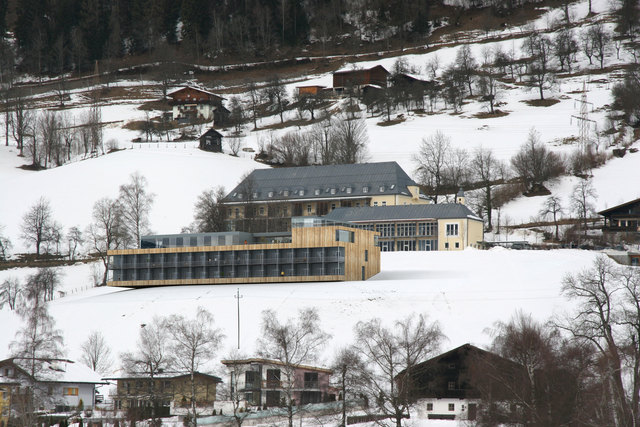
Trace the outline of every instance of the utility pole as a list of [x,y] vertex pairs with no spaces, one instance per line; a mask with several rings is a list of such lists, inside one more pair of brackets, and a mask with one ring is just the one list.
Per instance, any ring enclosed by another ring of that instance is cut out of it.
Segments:
[[237,348],[240,349],[240,299],[244,296],[239,294],[239,288],[237,288],[237,292],[234,296],[235,299],[237,299]]
[[580,103],[580,116],[574,115],[570,117],[577,119],[580,130],[579,139],[579,144],[584,154],[589,153],[591,147],[589,135],[590,134],[589,127],[591,123],[593,123],[597,133],[597,122],[588,118],[588,105],[590,104],[593,109],[593,103],[587,101],[586,88],[586,82],[583,81],[583,88]]

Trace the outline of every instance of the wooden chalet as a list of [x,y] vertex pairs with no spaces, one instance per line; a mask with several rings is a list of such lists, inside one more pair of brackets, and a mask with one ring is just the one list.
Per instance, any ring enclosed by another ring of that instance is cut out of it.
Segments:
[[173,119],[182,122],[193,122],[199,120],[213,121],[217,125],[224,125],[229,116],[229,112],[223,105],[224,98],[218,95],[208,91],[190,86],[186,86],[169,94],[170,99],[169,103],[172,107],[172,113]]
[[368,69],[354,70],[340,71],[333,73],[333,85],[334,89],[352,86],[360,88],[369,85],[374,85],[383,88],[387,88],[387,81],[390,74],[383,66],[378,65]]
[[604,216],[604,224],[602,228],[604,232],[617,232],[636,233],[640,231],[640,198],[601,211],[597,214]]
[[215,152],[222,152],[222,141],[223,135],[216,131],[216,130],[212,128],[205,132],[199,139],[199,147],[201,150]]

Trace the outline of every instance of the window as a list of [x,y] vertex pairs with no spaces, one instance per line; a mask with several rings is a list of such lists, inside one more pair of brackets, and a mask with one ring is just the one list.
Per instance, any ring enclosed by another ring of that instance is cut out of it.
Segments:
[[380,247],[382,252],[394,251],[394,242],[392,241],[380,241]]
[[239,218],[239,208],[235,208],[235,217],[238,218]]
[[193,236],[189,237],[190,241],[189,245],[192,246],[197,246],[197,237]]
[[380,237],[394,237],[395,235],[395,228],[394,224],[387,223],[385,224],[377,224],[375,229],[379,234],[380,232]]
[[352,189],[351,187],[347,187],[346,190],[347,194],[351,194],[352,190]]
[[356,202],[356,207],[361,207],[361,206],[360,202]]
[[375,206],[378,206],[378,202],[376,201],[375,200],[373,205]]
[[368,250],[365,250],[364,254],[365,258],[365,262],[368,262]]
[[362,190],[364,194],[365,193],[368,193],[369,189],[369,187],[368,186],[364,186]]
[[432,411],[433,409],[433,403],[427,403],[427,405],[426,410],[428,411]]
[[423,251],[432,251],[437,250],[437,240],[419,240],[418,243],[418,250]]
[[455,247],[457,250],[460,246],[459,242],[455,242]]
[[333,203],[331,205],[331,210],[335,210],[336,209],[336,205],[337,204]]
[[300,191],[299,189],[299,194],[300,196],[304,196],[305,192],[304,188],[303,190],[302,188]]
[[78,388],[76,387],[64,387],[63,390],[63,395],[66,396],[78,396]]
[[447,249],[449,248],[449,243],[447,242],[446,241],[444,246],[446,250]]
[[309,204],[307,206],[307,213],[310,214],[312,213],[312,206],[313,205]]
[[321,190],[319,189],[315,189],[314,194],[316,195],[320,195]]
[[264,216],[265,212],[265,211],[264,207],[260,207],[259,210],[259,214],[260,216]]
[[382,206],[386,206],[386,201],[382,201]]
[[397,226],[397,235],[400,236],[415,236],[416,234],[416,224],[414,223],[398,223]]
[[423,236],[435,236],[437,233],[437,223],[433,222],[429,222],[427,223],[419,223],[418,226],[418,235]]
[[456,389],[456,385],[455,381],[449,381],[448,384],[448,390],[454,390]]
[[183,246],[183,238],[181,237],[177,237],[176,240],[176,246],[180,247]]
[[446,236],[458,236],[458,224],[446,224]]
[[332,194],[336,194],[336,188],[331,188],[330,193]]
[[352,231],[342,230],[338,229],[340,230],[336,230],[336,241],[343,242],[349,242],[353,243],[354,241],[354,232]]
[[448,410],[451,411],[455,411],[455,404],[451,403],[449,404],[448,405]]
[[283,192],[283,196],[288,197],[289,195],[289,190],[284,190]]
[[385,190],[385,186],[383,185],[379,187],[379,191],[382,192],[386,191]]
[[269,191],[268,193],[268,197],[271,198],[272,198],[274,194],[273,191]]

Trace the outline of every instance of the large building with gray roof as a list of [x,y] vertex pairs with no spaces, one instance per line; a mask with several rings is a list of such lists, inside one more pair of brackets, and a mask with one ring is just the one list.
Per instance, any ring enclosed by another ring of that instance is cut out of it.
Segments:
[[321,216],[341,207],[393,206],[400,205],[429,204],[431,200],[420,193],[418,186],[396,162],[371,163],[264,169],[255,170],[228,194],[223,201],[227,208],[227,218],[230,230],[239,230],[253,232],[279,231],[290,223],[289,219],[293,216]]
[[380,234],[379,239],[380,246],[382,251],[401,251],[460,250],[470,246],[475,248],[483,239],[483,221],[464,204],[464,197],[460,192],[457,198],[458,203],[419,205],[379,206],[359,208],[339,208],[327,214],[325,218],[335,221],[346,221],[356,224],[365,229],[376,231]]

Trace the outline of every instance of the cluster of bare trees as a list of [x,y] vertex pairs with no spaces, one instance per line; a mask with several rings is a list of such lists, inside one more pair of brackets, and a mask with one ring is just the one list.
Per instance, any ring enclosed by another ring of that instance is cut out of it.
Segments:
[[86,156],[104,153],[102,124],[100,106],[95,102],[77,119],[66,113],[50,110],[37,111],[30,106],[25,98],[20,95],[13,96],[10,90],[5,93],[5,129],[8,138],[9,128],[16,142],[20,157],[25,155],[30,159],[32,168],[47,168],[61,165],[71,160],[73,156]]
[[[440,197],[454,194],[461,188],[473,189],[469,198],[479,215],[486,217],[488,230],[492,229],[492,211],[519,194],[549,194],[543,184],[566,173],[569,166],[577,176],[592,167],[590,153],[577,152],[570,159],[566,159],[546,147],[536,130],[531,128],[527,140],[510,160],[510,164],[506,164],[495,157],[492,151],[481,147],[470,153],[463,149],[452,147],[450,139],[439,131],[423,140],[418,152],[414,157],[418,181],[433,198],[436,204]],[[572,212],[583,222],[582,229],[586,231],[588,222],[593,210],[592,204],[596,196],[588,176],[583,176],[570,197]],[[558,237],[558,222],[562,213],[566,211],[560,204],[560,199],[551,197],[539,215],[543,218],[552,218],[556,228],[556,240]],[[579,168],[574,165],[577,157],[587,162]],[[507,186],[517,188],[518,191],[509,192],[503,189]]]
[[[97,201],[93,206],[92,221],[83,233],[78,226],[70,227],[65,236],[63,228],[53,217],[53,212],[49,201],[43,197],[30,207],[23,217],[21,228],[23,241],[35,248],[36,256],[40,256],[41,252],[61,255],[61,248],[66,240],[69,259],[75,259],[79,249],[84,245],[88,252],[101,257],[105,267],[102,284],[106,283],[108,264],[107,250],[125,247],[130,244],[137,245],[141,236],[149,233],[149,217],[155,196],[147,190],[147,181],[145,177],[136,172],[130,176],[129,182],[120,186],[118,197],[113,199],[105,197]],[[8,249],[7,241],[3,237],[4,247]]]
[[315,123],[310,131],[303,132],[297,131],[291,131],[267,143],[262,150],[264,158],[269,162],[286,166],[304,166],[312,164],[344,164],[359,163],[366,159],[368,139],[365,122],[360,119],[339,116],[335,118],[329,117],[322,121]]

